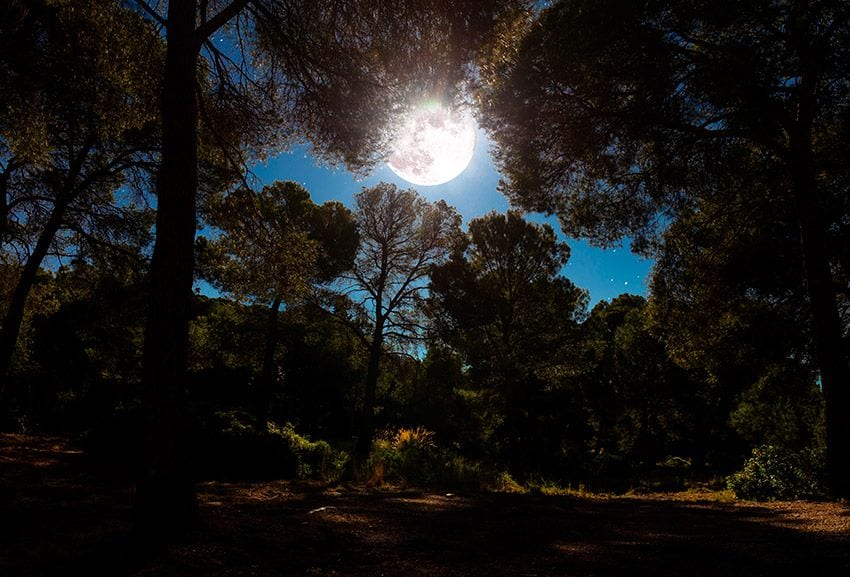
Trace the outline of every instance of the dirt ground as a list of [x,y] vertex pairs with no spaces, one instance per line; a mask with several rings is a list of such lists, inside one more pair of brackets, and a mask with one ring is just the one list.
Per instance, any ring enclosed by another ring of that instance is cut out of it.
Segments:
[[204,483],[199,486],[203,527],[152,558],[140,559],[129,545],[132,494],[130,485],[113,471],[95,467],[86,456],[62,439],[0,434],[0,576],[98,575],[152,577],[179,576],[500,576],[531,577],[562,576],[671,576],[850,575],[850,506],[837,503],[784,502],[764,504],[687,499],[674,495],[606,498],[530,495],[460,495],[422,491],[373,491],[280,481],[263,483]]

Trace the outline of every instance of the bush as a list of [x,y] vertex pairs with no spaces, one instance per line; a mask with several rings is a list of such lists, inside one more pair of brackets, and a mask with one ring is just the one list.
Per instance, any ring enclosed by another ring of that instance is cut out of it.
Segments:
[[528,493],[528,489],[520,484],[507,472],[503,471],[497,475],[493,483],[492,490],[496,492],[522,494]]
[[439,478],[440,460],[436,445],[433,440],[434,433],[421,427],[414,428],[401,428],[395,431],[386,431],[377,438],[365,466],[369,484],[380,485],[385,481],[407,485],[429,485]]
[[823,466],[820,459],[813,455],[794,451],[771,445],[763,445],[753,449],[752,455],[744,464],[742,469],[729,477],[726,485],[738,498],[757,500],[793,499],[817,497],[824,494],[821,481]]
[[198,442],[198,464],[204,473],[239,478],[292,478],[334,481],[340,477],[348,458],[346,453],[333,449],[326,441],[312,441],[306,437],[299,435],[289,423],[279,426],[270,422],[266,429],[260,429],[251,415],[243,411],[218,411],[202,424]]
[[460,456],[454,455],[445,455],[442,461],[442,465],[439,471],[439,477],[434,480],[435,484],[448,488],[478,491],[495,484],[493,480],[494,474],[477,462],[470,461]]
[[334,481],[340,478],[348,460],[348,455],[343,451],[337,451],[330,444],[323,440],[313,441],[296,433],[293,426],[287,422],[281,427],[269,422],[269,434],[279,438],[295,456],[295,475],[301,479],[318,479],[328,481]]
[[408,486],[426,486],[477,491],[489,491],[515,493],[528,492],[506,472],[499,472],[478,462],[468,460],[452,452],[440,450],[434,442],[434,433],[421,427],[384,431],[375,441],[368,459],[364,465],[363,472],[368,485],[378,486],[386,482]]

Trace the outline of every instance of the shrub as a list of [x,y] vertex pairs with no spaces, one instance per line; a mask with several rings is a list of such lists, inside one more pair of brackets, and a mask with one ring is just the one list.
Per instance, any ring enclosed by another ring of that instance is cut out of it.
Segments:
[[480,463],[471,461],[456,455],[446,454],[443,458],[441,467],[438,472],[440,476],[433,481],[442,487],[477,491],[484,489],[492,484],[493,473],[483,467]]
[[450,451],[441,450],[434,441],[434,433],[421,427],[384,431],[375,441],[361,472],[368,485],[379,486],[384,483],[419,486],[432,486],[444,488],[511,493],[527,493],[528,489],[513,479],[508,472],[500,472],[475,461],[471,461]]
[[822,466],[819,458],[813,455],[794,451],[771,445],[763,445],[753,449],[752,455],[744,464],[742,469],[729,477],[726,485],[738,498],[757,500],[792,499],[816,497],[823,495],[821,480]]
[[434,433],[421,427],[385,431],[375,441],[365,467],[368,484],[379,485],[386,481],[408,485],[429,485],[440,478],[441,460],[434,439]]
[[276,477],[333,481],[340,477],[348,458],[346,453],[333,449],[326,441],[313,441],[298,434],[289,422],[281,426],[269,422],[266,428],[260,429],[251,415],[243,411],[218,411],[202,424],[198,452],[201,469],[209,473],[241,478],[259,477],[263,478]]
[[505,471],[498,474],[495,479],[493,485],[492,490],[503,493],[512,493],[521,494],[528,493],[528,489],[517,482],[508,472]]
[[329,481],[334,481],[340,478],[348,460],[348,456],[345,452],[336,450],[324,440],[313,441],[296,433],[291,423],[285,423],[282,427],[270,422],[268,429],[269,434],[280,439],[295,456],[295,475],[301,479],[317,479]]

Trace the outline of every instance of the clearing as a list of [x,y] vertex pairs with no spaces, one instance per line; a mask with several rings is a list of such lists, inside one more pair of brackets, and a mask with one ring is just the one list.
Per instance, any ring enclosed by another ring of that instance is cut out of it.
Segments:
[[96,466],[64,438],[0,434],[0,575],[22,577],[58,575],[165,576],[420,576],[658,576],[846,575],[850,574],[850,506],[828,502],[744,503],[668,495],[604,498],[565,496],[439,493],[431,491],[378,491],[282,481],[255,483],[210,482],[199,485],[203,529],[145,561],[132,555],[127,538],[131,523],[132,492],[124,474]]

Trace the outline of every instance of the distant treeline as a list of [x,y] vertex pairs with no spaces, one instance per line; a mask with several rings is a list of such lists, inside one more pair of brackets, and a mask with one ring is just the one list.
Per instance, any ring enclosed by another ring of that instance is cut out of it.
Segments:
[[[559,274],[570,252],[548,226],[529,223],[513,212],[472,220],[467,234],[450,229],[448,250],[406,289],[419,297],[386,327],[368,430],[362,428],[376,307],[363,260],[375,246],[364,223],[339,277],[318,280],[272,316],[270,301],[193,296],[188,384],[198,474],[248,476],[297,475],[291,442],[283,452],[267,436],[289,422],[299,434],[355,455],[358,438],[371,434],[378,439],[362,476],[372,479],[377,455],[399,431],[418,431],[426,436],[428,459],[404,469],[407,481],[486,484],[503,472],[520,482],[622,489],[638,486],[677,488],[688,482],[717,480],[739,468],[754,446],[770,445],[804,455],[823,451],[823,403],[813,370],[794,354],[800,336],[784,307],[755,307],[736,317],[726,314],[723,325],[695,324],[699,311],[691,312],[692,322],[682,323],[668,301],[625,294],[586,311],[586,294]],[[139,443],[141,358],[147,303],[145,258],[113,252],[102,258],[81,258],[54,271],[40,271],[33,289],[6,389],[6,427],[26,431],[67,431],[78,435],[105,458],[133,463]],[[390,200],[430,208],[414,194],[383,185],[357,197],[373,216]],[[228,256],[226,266],[212,266],[211,243],[221,248],[229,238],[222,232],[215,241],[202,241],[207,271],[228,270],[243,282],[252,272],[232,269],[241,262]],[[303,202],[310,202],[302,188],[285,183],[266,188],[282,200],[286,186]],[[335,206],[344,222],[365,216]],[[393,265],[408,276],[402,251]],[[221,286],[223,277],[208,273],[208,281]],[[17,270],[9,266],[3,279],[15,279]],[[388,286],[385,300],[397,296]]]

